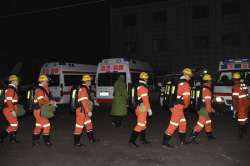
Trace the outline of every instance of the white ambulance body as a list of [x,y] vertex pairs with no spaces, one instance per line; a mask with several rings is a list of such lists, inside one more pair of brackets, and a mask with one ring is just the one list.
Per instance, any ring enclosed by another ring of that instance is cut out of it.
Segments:
[[96,99],[97,103],[110,103],[112,102],[114,89],[113,86],[115,82],[120,75],[124,75],[126,80],[127,87],[130,95],[131,91],[131,87],[136,84],[138,84],[139,76],[139,74],[143,71],[149,73],[150,78],[149,83],[149,85],[153,85],[153,71],[149,64],[141,61],[133,60],[128,60],[121,58],[115,58],[113,59],[105,59],[101,61],[98,65],[96,77]]
[[232,88],[233,84],[232,73],[234,72],[238,72],[241,74],[241,78],[243,78],[244,79],[246,84],[248,87],[249,89],[250,83],[250,59],[241,59],[235,60],[237,59],[231,59],[233,60],[229,60],[221,61],[219,65],[219,74],[214,87],[214,99],[217,104],[223,104],[231,108],[232,102]]
[[68,104],[70,101],[70,95],[72,87],[73,86],[77,86],[81,84],[82,75],[85,73],[91,74],[93,79],[94,78],[96,73],[97,67],[94,65],[90,65],[71,63],[67,63],[51,62],[53,63],[48,63],[44,64],[42,68],[40,73],[48,75],[50,82],[49,88],[51,92],[53,97],[59,105],[60,104]]

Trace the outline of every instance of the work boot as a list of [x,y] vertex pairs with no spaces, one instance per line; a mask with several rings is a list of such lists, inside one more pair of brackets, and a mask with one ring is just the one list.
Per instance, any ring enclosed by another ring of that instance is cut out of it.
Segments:
[[146,144],[150,144],[151,142],[146,139],[146,130],[142,130],[144,131],[141,131],[140,135],[140,139],[141,143]]
[[238,138],[241,139],[243,138],[244,130],[244,125],[238,125]]
[[81,135],[77,134],[79,135],[74,134],[74,146],[77,147],[81,147],[83,144],[80,143]]
[[2,144],[4,140],[9,134],[6,130],[3,130],[0,135],[0,144]]
[[10,135],[10,137],[9,142],[14,144],[15,143],[20,143],[20,141],[18,141],[16,137],[17,133],[16,130],[15,132],[11,132]]
[[162,147],[167,148],[176,148],[174,146],[169,143],[172,136],[168,135],[164,133],[163,138]]
[[48,135],[43,135],[43,137],[45,145],[49,147],[53,145],[52,144],[50,140],[50,136]]
[[137,148],[140,146],[136,144],[136,140],[138,136],[140,133],[135,131],[132,131],[129,141],[129,145],[131,145]]
[[198,141],[197,143],[196,139],[199,134],[199,132],[193,131],[192,130],[190,137],[190,143],[194,143],[198,144]]
[[39,138],[40,140],[40,134],[34,134],[32,135],[32,139],[33,143],[32,141],[32,146],[35,146],[40,145]]
[[95,132],[91,131],[87,133],[88,139],[89,139],[89,143],[91,144],[101,141],[99,139],[95,139],[94,137],[94,133]]
[[208,139],[209,140],[215,140],[217,138],[213,136],[212,132],[206,132]]
[[183,145],[189,144],[190,143],[186,141],[186,133],[179,133],[179,136],[180,144]]

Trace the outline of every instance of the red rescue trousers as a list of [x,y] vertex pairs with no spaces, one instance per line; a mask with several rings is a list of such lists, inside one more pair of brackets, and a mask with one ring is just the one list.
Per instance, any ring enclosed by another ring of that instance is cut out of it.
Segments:
[[74,133],[75,135],[79,135],[82,134],[84,126],[85,127],[86,127],[87,132],[89,132],[93,131],[93,126],[92,121],[90,117],[83,112],[85,111],[81,111],[81,108],[80,107],[76,109],[76,123]]
[[42,118],[41,113],[40,109],[35,109],[33,113],[34,116],[36,121],[34,132],[35,135],[37,135],[41,134],[41,131],[43,135],[49,135],[50,133],[50,127],[51,129],[50,123],[48,119],[49,118],[43,117]]
[[177,105],[173,105],[175,106],[169,110],[172,112],[172,113],[170,122],[165,132],[168,135],[172,136],[177,128],[179,127],[179,132],[182,133],[186,133],[186,125],[187,127],[186,120],[184,114],[184,105],[178,104]]
[[195,127],[194,126],[194,131],[199,133],[199,131],[200,133],[205,126],[205,131],[208,132],[212,132],[212,122],[209,116],[205,117],[207,116],[199,115],[199,119]]
[[147,121],[147,115],[148,115],[147,111],[145,112],[143,112],[139,109],[139,105],[136,109],[137,123],[136,127],[135,125],[134,131],[139,132],[140,132],[146,129]]
[[9,126],[8,126],[6,131],[9,133],[17,131],[18,127],[18,121],[17,119],[12,113],[13,110],[7,107],[8,108],[4,108],[3,110],[3,113],[5,117],[9,124]]

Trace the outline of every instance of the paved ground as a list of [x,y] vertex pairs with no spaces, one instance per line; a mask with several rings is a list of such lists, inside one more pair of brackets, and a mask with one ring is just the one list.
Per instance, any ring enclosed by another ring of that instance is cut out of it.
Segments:
[[[84,140],[86,147],[78,148],[73,147],[72,130],[74,126],[74,116],[69,113],[66,108],[58,111],[56,117],[52,122],[53,127],[52,132],[52,140],[55,146],[48,148],[42,145],[34,148],[31,147],[31,132],[34,125],[33,117],[29,115],[20,120],[21,126],[18,137],[23,143],[12,145],[6,140],[4,144],[0,146],[0,165],[3,166],[54,166],[88,165],[91,166],[136,166],[140,165],[147,166],[160,166],[165,165],[188,166],[233,166],[237,165],[242,166],[248,166],[250,162],[250,135],[243,140],[239,141],[236,136],[237,132],[237,127],[232,121],[229,115],[219,116],[215,116],[215,134],[218,140],[208,142],[203,132],[199,138],[200,142],[199,146],[194,144],[177,148],[173,150],[167,150],[161,147],[162,134],[169,120],[167,112],[159,109],[154,109],[154,116],[150,121],[148,132],[148,136],[152,143],[151,145],[146,145],[139,148],[132,148],[127,145],[128,138],[135,122],[132,114],[126,119],[123,128],[114,128],[111,124],[109,114],[109,107],[100,107],[94,114],[94,120],[96,128],[96,134],[101,140],[101,142],[93,145],[89,145],[85,135]],[[195,121],[195,115],[188,113],[189,129]],[[7,125],[0,116],[0,130]],[[171,143],[178,145],[178,139],[176,134]]]

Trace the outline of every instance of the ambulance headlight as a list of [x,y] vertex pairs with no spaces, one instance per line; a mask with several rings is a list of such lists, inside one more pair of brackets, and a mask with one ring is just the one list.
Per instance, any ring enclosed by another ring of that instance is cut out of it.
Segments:
[[224,101],[223,100],[222,97],[216,97],[216,102],[220,103]]

